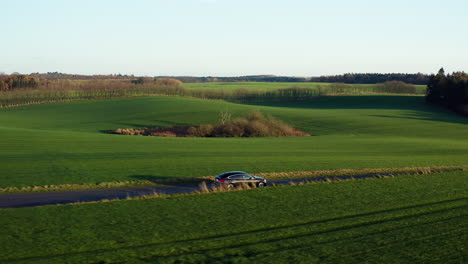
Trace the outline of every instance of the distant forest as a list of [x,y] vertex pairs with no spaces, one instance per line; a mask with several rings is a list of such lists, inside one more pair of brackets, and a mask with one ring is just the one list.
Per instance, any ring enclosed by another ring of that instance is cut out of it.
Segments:
[[[411,84],[427,85],[430,75],[419,73],[412,74],[398,73],[345,73],[347,74],[315,77],[294,77],[286,76],[264,75],[241,76],[235,77],[214,77],[210,76],[206,77],[180,76],[154,76],[157,78],[172,78],[177,79],[185,83],[225,82],[311,82],[323,82],[336,83],[359,84],[373,84],[382,83],[390,81],[399,81]],[[25,76],[28,76],[44,80],[59,80],[63,79],[74,80],[88,80],[111,79],[127,79],[131,80],[137,78],[137,76],[131,75],[114,74],[108,75],[89,75],[69,74],[57,72],[50,72],[46,73],[32,73]],[[11,74],[14,75],[21,75],[19,74]]]
[[345,73],[347,74],[329,76],[311,77],[292,77],[284,76],[264,75],[229,77],[201,77],[179,76],[161,76],[159,77],[174,78],[186,83],[211,82],[239,82],[243,81],[248,82],[321,82],[336,83],[359,84],[373,84],[382,83],[390,81],[399,81],[407,83],[425,85],[429,80],[430,75],[419,73],[414,74],[396,73]]
[[[72,80],[85,80],[106,79],[133,79],[136,77],[133,75],[111,74],[107,75],[87,75],[73,74],[69,74],[57,72],[48,72],[46,73],[33,73],[29,74],[29,76],[42,79],[53,80],[67,79]],[[20,75],[18,74],[11,74],[14,75]]]
[[441,68],[437,75],[430,75],[426,96],[426,99],[429,103],[442,106],[461,114],[468,115],[468,75],[464,72],[455,72],[451,74],[445,74],[444,68]]
[[348,74],[329,76],[313,77],[311,81],[318,82],[328,82],[332,83],[339,82],[351,84],[371,84],[382,83],[390,81],[399,81],[412,84],[417,84],[424,85],[428,83],[430,75],[419,73],[414,74],[396,73],[388,73],[384,74],[378,73],[346,73]]

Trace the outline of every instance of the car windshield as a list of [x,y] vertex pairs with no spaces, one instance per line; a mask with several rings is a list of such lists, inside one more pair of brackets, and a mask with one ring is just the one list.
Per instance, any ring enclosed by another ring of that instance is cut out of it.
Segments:
[[247,173],[240,171],[230,171],[232,172],[227,172],[219,175],[215,177],[218,178],[224,178],[228,177],[232,175],[239,174],[247,174]]

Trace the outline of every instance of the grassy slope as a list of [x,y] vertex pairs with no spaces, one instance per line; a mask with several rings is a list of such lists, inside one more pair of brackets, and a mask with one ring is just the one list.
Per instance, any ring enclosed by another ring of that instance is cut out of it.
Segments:
[[468,172],[453,172],[428,175],[402,176],[391,178],[286,187],[182,197],[90,204],[13,209],[0,209],[0,262],[31,263],[104,263],[114,262],[139,263],[173,263],[177,261],[219,263],[462,263],[466,253],[465,245],[467,202],[466,180]]
[[[293,87],[310,88],[327,87],[331,85],[330,83],[304,82],[306,83],[277,82],[216,82],[211,83],[185,83],[183,87],[190,89],[205,89],[210,90],[212,89],[228,91],[234,91],[238,89],[245,89],[259,91],[264,91],[280,89]],[[350,84],[354,88],[364,88],[374,87],[376,84]],[[424,94],[426,87],[425,85],[415,85],[417,89],[418,93]]]
[[[151,179],[213,175],[229,170],[244,170],[254,172],[293,171],[323,169],[396,167],[446,165],[466,165],[468,158],[468,119],[427,106],[421,97],[403,96],[344,96],[322,98],[308,102],[280,103],[267,106],[238,104],[182,98],[133,98],[103,101],[90,101],[41,105],[0,110],[0,166],[2,170],[0,177],[0,187],[74,183],[87,183],[118,180]],[[296,127],[317,136],[298,138],[227,138],[166,138],[108,135],[101,131],[121,127],[162,126],[208,123],[216,122],[219,111],[228,109],[236,115],[254,109],[258,109],[286,121]]]

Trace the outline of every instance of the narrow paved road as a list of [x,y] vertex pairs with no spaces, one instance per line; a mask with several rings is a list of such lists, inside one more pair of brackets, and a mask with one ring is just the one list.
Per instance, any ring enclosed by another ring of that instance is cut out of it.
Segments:
[[[176,194],[191,193],[199,190],[198,184],[179,184],[177,185],[149,186],[147,187],[134,187],[110,189],[79,190],[75,191],[42,192],[20,193],[6,193],[0,194],[0,208],[14,208],[47,205],[63,204],[79,202],[84,202],[97,201],[105,199],[124,199],[128,197],[135,197],[144,195],[148,195],[156,193],[161,194]],[[359,179],[377,177],[377,175],[374,174],[370,175],[321,177],[296,179],[279,179],[269,180],[267,184],[283,185],[311,181],[319,182],[328,180]]]

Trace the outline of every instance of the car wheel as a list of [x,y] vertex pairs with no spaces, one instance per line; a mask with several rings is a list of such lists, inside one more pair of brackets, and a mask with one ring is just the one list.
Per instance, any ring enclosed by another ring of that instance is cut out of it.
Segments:
[[230,190],[231,189],[235,188],[235,185],[231,183],[232,184],[228,184],[227,186]]
[[257,187],[264,187],[267,185],[263,182],[261,182],[257,184]]

